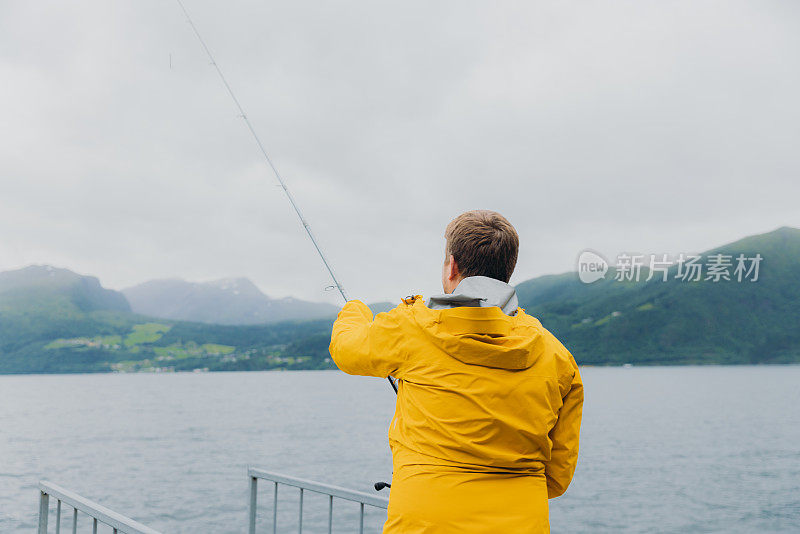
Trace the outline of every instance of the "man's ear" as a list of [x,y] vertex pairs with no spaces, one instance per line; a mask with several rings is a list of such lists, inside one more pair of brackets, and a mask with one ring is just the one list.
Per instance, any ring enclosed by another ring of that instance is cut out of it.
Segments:
[[450,255],[449,258],[448,279],[452,281],[458,277],[460,273],[458,266],[455,260],[453,255]]

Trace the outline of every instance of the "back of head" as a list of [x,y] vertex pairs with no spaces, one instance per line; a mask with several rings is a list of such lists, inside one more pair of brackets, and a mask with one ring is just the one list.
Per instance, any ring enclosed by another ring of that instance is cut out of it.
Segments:
[[510,279],[517,261],[519,245],[518,234],[509,221],[499,213],[488,210],[473,210],[461,214],[449,223],[445,231],[447,254],[453,256],[462,277],[484,276],[496,279],[507,283]]

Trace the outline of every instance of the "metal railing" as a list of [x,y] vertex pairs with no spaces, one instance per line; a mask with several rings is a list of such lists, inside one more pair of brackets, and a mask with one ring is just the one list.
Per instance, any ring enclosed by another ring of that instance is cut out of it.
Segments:
[[386,498],[340,487],[288,476],[251,467],[248,470],[250,497],[248,510],[249,528],[249,534],[256,534],[257,498],[258,479],[266,480],[273,483],[272,534],[278,534],[278,491],[279,485],[292,486],[299,489],[298,533],[303,533],[303,500],[304,492],[308,491],[328,496],[328,534],[332,533],[333,521],[333,506],[334,498],[342,499],[360,503],[359,526],[359,533],[363,534],[364,528],[365,505],[387,510],[389,500]]
[[47,534],[50,511],[49,497],[54,497],[57,501],[55,534],[61,534],[62,503],[72,508],[71,521],[71,533],[76,534],[78,521],[78,511],[82,512],[92,518],[93,533],[97,533],[98,523],[106,525],[112,528],[114,533],[135,534],[161,534],[159,532],[61,487],[46,481],[41,481],[39,485],[40,493],[40,502],[38,528],[38,534]]

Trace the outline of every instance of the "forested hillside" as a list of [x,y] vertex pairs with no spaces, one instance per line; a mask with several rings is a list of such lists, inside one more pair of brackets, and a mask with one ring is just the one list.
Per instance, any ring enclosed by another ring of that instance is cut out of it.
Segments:
[[[541,277],[519,284],[518,289],[521,305],[538,318],[569,347],[578,361],[585,364],[656,363],[778,363],[800,361],[800,230],[785,227],[769,233],[755,236],[709,250],[701,255],[705,259],[717,254],[731,257],[730,280],[707,280],[705,271],[699,281],[689,281],[677,278],[678,266],[670,267],[666,283],[660,273],[648,282],[645,269],[640,282],[614,280],[616,271],[612,268],[605,278],[591,284],[583,284],[575,273]],[[739,253],[749,258],[761,255],[757,281],[737,281],[734,270]]]

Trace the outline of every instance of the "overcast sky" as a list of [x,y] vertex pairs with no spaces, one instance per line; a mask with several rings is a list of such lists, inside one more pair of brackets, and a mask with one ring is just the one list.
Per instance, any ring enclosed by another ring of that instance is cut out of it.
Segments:
[[[513,282],[573,269],[579,251],[591,247],[611,257],[623,250],[650,253],[696,252],[784,225],[800,226],[800,5],[794,1],[550,2],[230,2],[184,1],[351,296],[367,300],[394,300],[409,293],[438,293],[446,223],[465,209],[487,208],[506,214],[521,236],[520,258]],[[97,276],[105,286],[118,289],[153,278],[178,277],[195,281],[246,275],[269,295],[336,301],[323,267],[175,1],[96,1],[60,2],[3,1],[0,6],[0,270],[42,262]]]

